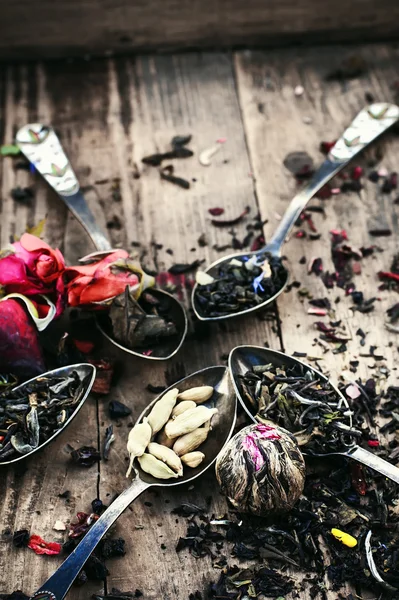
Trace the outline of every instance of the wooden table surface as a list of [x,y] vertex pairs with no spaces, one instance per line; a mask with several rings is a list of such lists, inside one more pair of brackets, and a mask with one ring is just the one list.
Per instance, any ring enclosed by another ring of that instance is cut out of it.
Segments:
[[[394,101],[392,85],[398,78],[398,49],[387,45],[266,51],[243,51],[232,54],[189,54],[2,66],[0,84],[0,143],[11,143],[18,127],[37,120],[56,127],[99,223],[104,227],[118,216],[122,227],[106,230],[113,245],[132,249],[131,242],[140,242],[143,265],[161,270],[199,258],[209,263],[221,255],[212,246],[230,243],[228,231],[210,225],[209,207],[224,207],[226,217],[236,217],[247,205],[252,209],[248,219],[235,228],[242,239],[251,217],[260,212],[268,240],[298,186],[282,163],[287,153],[306,150],[320,164],[319,142],[335,140],[365,103],[365,92],[371,93],[376,101]],[[105,503],[126,486],[126,442],[129,418],[114,430],[117,436],[108,461],[86,470],[71,465],[67,445],[102,445],[106,427],[110,422],[107,409],[109,399],[119,399],[131,407],[134,419],[154,396],[146,390],[147,384],[165,385],[165,379],[223,362],[230,349],[239,344],[257,344],[292,353],[297,351],[320,357],[320,365],[335,378],[373,344],[386,359],[378,362],[372,357],[360,358],[359,376],[379,376],[381,367],[395,368],[398,349],[398,337],[384,329],[387,308],[396,302],[396,292],[384,292],[369,315],[354,312],[342,288],[326,289],[319,277],[309,273],[301,258],[322,257],[325,269],[332,269],[329,230],[347,229],[351,245],[358,247],[376,244],[383,250],[362,261],[362,273],[354,281],[367,298],[379,295],[377,271],[389,269],[397,244],[399,206],[394,204],[395,194],[380,194],[378,186],[366,180],[363,191],[311,202],[325,208],[325,215],[313,214],[321,240],[291,238],[284,251],[292,278],[316,297],[328,297],[351,340],[346,353],[334,354],[335,345],[319,346],[314,322],[321,319],[307,314],[308,300],[301,300],[296,288],[282,295],[268,320],[251,316],[211,326],[200,342],[190,335],[183,350],[167,364],[115,357],[125,363],[124,376],[108,397],[89,397],[78,419],[49,447],[19,467],[2,469],[0,492],[0,593],[21,589],[26,593],[34,592],[60,563],[59,557],[41,557],[26,549],[13,549],[9,533],[25,527],[49,540],[62,540],[63,536],[52,529],[56,520],[71,522],[78,511],[90,510],[90,501],[98,495]],[[126,539],[127,556],[108,561],[107,589],[143,590],[145,599],[185,599],[197,589],[201,591],[220,575],[208,558],[197,560],[185,552],[175,553],[176,541],[186,530],[186,521],[171,514],[171,509],[186,500],[204,506],[205,497],[212,496],[210,511],[222,515],[227,508],[211,473],[189,488],[143,494],[120,519],[115,531]],[[46,216],[45,240],[61,249],[70,263],[92,250],[91,241],[48,187],[26,171],[14,170],[10,157],[0,161],[1,246]],[[173,135],[192,133],[193,159],[175,161],[176,174],[191,180],[191,189],[184,190],[160,179],[157,169],[143,166],[141,157],[167,148]],[[347,56],[360,54],[368,64],[364,74],[347,82],[327,82],[325,76]],[[384,152],[381,164],[390,171],[397,169],[398,136],[389,132],[377,146]],[[35,187],[35,200],[30,208],[10,199],[10,189],[18,185]],[[223,136],[227,140],[208,168],[199,163],[197,154]],[[69,593],[70,600],[83,600],[103,591],[102,583],[90,583]],[[367,231],[377,225],[392,229],[390,237],[372,238]],[[361,350],[356,332],[360,326],[367,334],[366,347]],[[120,200],[113,199],[112,181],[120,181]],[[204,231],[209,245],[200,248],[197,240]],[[69,504],[58,495],[67,489],[71,494]],[[304,94],[296,98],[293,88],[302,84]]]

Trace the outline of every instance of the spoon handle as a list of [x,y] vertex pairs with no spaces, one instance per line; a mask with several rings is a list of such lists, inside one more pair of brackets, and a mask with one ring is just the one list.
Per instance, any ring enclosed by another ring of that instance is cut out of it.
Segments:
[[66,595],[87,560],[103,536],[124,510],[144,491],[152,485],[146,483],[137,477],[129,487],[123,491],[95,523],[75,549],[54,573],[29,600],[62,600]]
[[356,460],[366,466],[369,467],[399,484],[399,468],[393,465],[381,458],[368,451],[356,445],[355,447],[342,454],[348,457]]
[[94,216],[90,210],[80,189],[79,183],[68,158],[53,128],[37,123],[24,125],[16,134],[16,143],[22,152],[58,195],[85,229],[98,250],[108,250],[112,247],[105,235],[97,225]]
[[279,254],[281,247],[303,209],[312,197],[336,174],[342,169],[361,151],[396,122],[399,118],[399,106],[387,103],[375,103],[365,108],[360,112],[338,140],[330,151],[327,158],[315,173],[305,188],[300,191],[292,200],[271,240],[267,245],[266,249],[274,254]]

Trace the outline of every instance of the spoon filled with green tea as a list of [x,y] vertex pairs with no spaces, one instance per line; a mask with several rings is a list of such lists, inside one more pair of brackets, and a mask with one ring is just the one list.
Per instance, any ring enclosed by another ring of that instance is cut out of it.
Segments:
[[236,418],[236,397],[227,368],[222,366],[213,366],[192,374],[170,387],[145,408],[129,435],[128,448],[131,461],[127,476],[133,471],[134,477],[133,482],[112,503],[94,524],[76,548],[56,571],[32,597],[38,600],[62,600],[65,596],[87,560],[103,536],[122,513],[140,494],[151,487],[166,487],[189,483],[201,475],[214,464],[220,452],[232,435]]
[[0,433],[2,440],[0,444],[0,466],[10,465],[29,457],[53,441],[71,422],[75,418],[89,394],[95,380],[96,370],[93,365],[86,363],[79,363],[46,372],[15,387],[4,391],[0,395]]
[[281,259],[281,249],[289,233],[303,210],[312,197],[335,175],[346,166],[360,152],[396,122],[399,117],[399,107],[388,103],[377,103],[364,108],[356,117],[330,151],[326,159],[301,191],[293,198],[269,243],[261,249],[255,252],[236,253],[217,260],[205,270],[197,273],[197,281],[192,293],[192,306],[197,317],[203,321],[216,321],[250,313],[263,308],[278,298],[287,285],[289,274]]
[[247,345],[235,347],[229,355],[229,371],[238,399],[248,416],[256,423],[274,423],[286,429],[295,436],[303,453],[312,456],[327,457],[331,455],[341,455],[355,460],[399,483],[399,468],[359,445],[366,442],[367,433],[362,427],[363,419],[357,416],[356,421],[349,402],[342,392],[317,370],[297,359],[275,350]]
[[[139,270],[132,259],[129,263],[129,267],[140,279],[140,295],[126,287],[125,293],[115,298],[100,310],[95,310],[97,327],[109,341],[123,351],[135,356],[151,360],[167,360],[177,353],[183,343],[187,333],[187,317],[182,305],[173,295],[154,287],[145,287],[143,284],[148,277],[140,267]],[[69,160],[57,136],[52,128],[39,123],[24,125],[16,134],[16,143],[22,152],[67,206],[89,235],[97,251],[79,260],[82,265],[89,266],[115,252],[104,233],[97,224],[95,218],[87,204]],[[110,270],[121,268],[120,264],[111,264]]]

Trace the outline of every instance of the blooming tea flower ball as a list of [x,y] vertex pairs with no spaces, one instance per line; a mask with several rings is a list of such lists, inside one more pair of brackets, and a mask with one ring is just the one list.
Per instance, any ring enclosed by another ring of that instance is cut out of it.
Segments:
[[223,449],[219,455],[216,464],[216,476],[222,492],[230,501],[237,510],[254,514],[260,516],[266,516],[272,512],[277,513],[287,512],[291,510],[303,491],[305,480],[305,464],[303,456],[294,438],[289,435],[285,430],[277,426],[262,424],[255,424],[246,427],[236,434]]

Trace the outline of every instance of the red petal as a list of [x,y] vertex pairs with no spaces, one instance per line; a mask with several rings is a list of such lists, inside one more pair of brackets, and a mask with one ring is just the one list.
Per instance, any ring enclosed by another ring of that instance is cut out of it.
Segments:
[[390,272],[379,272],[378,275],[380,279],[384,279],[384,278],[388,279],[392,279],[396,281],[399,281],[399,274]]
[[28,233],[24,233],[20,239],[20,243],[24,249],[30,252],[34,252],[40,250],[45,250],[53,252],[52,248],[45,242],[39,238],[33,235]]
[[208,209],[208,212],[213,216],[219,216],[223,214],[224,212],[224,208],[220,208],[216,207],[217,208],[212,208]]
[[37,535],[32,535],[29,540],[28,547],[33,550],[36,554],[41,555],[45,554],[46,555],[58,555],[61,551],[61,544],[54,542],[47,542]]

